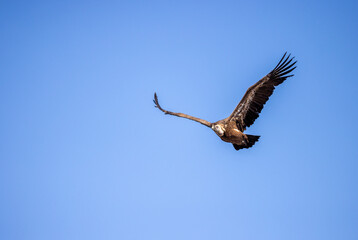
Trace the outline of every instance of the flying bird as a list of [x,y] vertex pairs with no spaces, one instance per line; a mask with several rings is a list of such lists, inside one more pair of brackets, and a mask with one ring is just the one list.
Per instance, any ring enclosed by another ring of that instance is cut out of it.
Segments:
[[251,147],[259,140],[260,136],[245,134],[243,133],[247,127],[250,127],[258,117],[264,105],[272,94],[276,86],[280,85],[282,83],[288,78],[294,75],[287,75],[292,72],[296,67],[296,61],[292,62],[294,57],[290,58],[290,53],[287,57],[285,53],[274,69],[264,77],[248,89],[239,103],[229,117],[226,118],[213,123],[208,122],[208,121],[181,113],[177,113],[165,110],[160,106],[156,92],[154,95],[154,99],[155,107],[167,114],[189,119],[200,123],[212,129],[223,141],[232,143],[235,149],[238,150]]

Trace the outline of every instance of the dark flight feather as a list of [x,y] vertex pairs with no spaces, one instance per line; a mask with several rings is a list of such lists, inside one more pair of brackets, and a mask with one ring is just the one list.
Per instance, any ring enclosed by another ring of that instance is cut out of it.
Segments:
[[276,86],[280,84],[285,81],[288,77],[292,77],[294,75],[287,75],[295,69],[296,61],[291,63],[294,58],[290,58],[289,54],[286,58],[286,52],[273,70],[263,78],[255,84],[249,88],[242,99],[233,112],[226,120],[229,121],[236,121],[237,126],[240,131],[244,131],[247,127],[251,126],[258,117],[264,105],[272,94]]

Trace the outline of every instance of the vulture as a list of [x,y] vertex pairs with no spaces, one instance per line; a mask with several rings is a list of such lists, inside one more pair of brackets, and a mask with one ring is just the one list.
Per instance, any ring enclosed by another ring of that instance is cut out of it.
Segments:
[[289,75],[296,67],[295,65],[297,61],[293,61],[294,57],[290,58],[290,54],[286,52],[274,69],[247,90],[243,97],[230,116],[222,120],[212,123],[202,119],[187,115],[187,114],[173,112],[165,110],[160,106],[156,92],[154,95],[154,103],[156,108],[157,108],[166,114],[189,119],[200,123],[212,129],[223,141],[232,143],[235,149],[238,150],[251,147],[259,140],[260,136],[245,134],[244,131],[253,124],[258,117],[264,105],[272,94],[276,86],[280,85],[282,83],[288,78],[293,76],[293,74]]

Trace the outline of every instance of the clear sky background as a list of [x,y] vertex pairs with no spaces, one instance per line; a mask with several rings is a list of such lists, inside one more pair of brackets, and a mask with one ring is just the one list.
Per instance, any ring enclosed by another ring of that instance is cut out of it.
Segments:
[[[357,127],[358,1],[315,1],[294,1],[0,1],[0,239],[8,240],[105,239],[137,240],[215,239],[273,239],[277,240],[358,239],[358,170]],[[285,51],[291,52],[298,61],[295,76],[279,86],[255,123],[247,132],[262,137],[253,148],[236,152],[231,144],[222,142],[212,130],[192,121],[165,115],[153,107],[153,93],[157,91],[161,105],[169,110],[186,113],[214,122],[229,116],[247,89],[272,69]]]

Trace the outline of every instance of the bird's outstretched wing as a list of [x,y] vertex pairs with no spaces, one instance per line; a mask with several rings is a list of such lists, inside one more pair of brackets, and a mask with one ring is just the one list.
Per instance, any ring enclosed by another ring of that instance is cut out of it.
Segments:
[[155,103],[155,107],[157,108],[166,114],[173,115],[179,117],[186,118],[200,123],[208,127],[211,127],[212,124],[209,122],[205,120],[191,116],[186,114],[180,113],[171,112],[163,109],[159,104],[158,98],[156,93],[154,93],[154,98],[153,102]]
[[229,121],[235,121],[237,126],[240,131],[244,131],[248,127],[253,124],[258,117],[264,105],[272,94],[276,86],[280,84],[288,78],[294,75],[287,75],[294,70],[296,61],[292,62],[294,58],[290,58],[290,53],[286,58],[286,53],[285,53],[275,68],[268,74],[255,84],[249,88],[246,92],[244,96],[237,106],[233,112],[226,120]]

